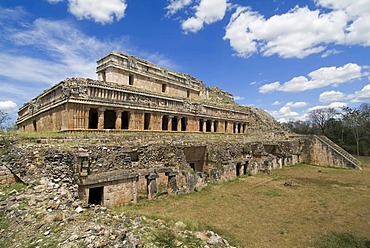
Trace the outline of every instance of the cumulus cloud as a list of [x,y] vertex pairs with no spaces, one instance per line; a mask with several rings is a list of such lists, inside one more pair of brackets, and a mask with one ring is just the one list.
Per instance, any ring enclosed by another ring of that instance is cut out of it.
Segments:
[[272,111],[270,111],[271,115],[275,117],[279,122],[283,122],[294,121],[303,120],[305,115],[294,110],[292,109],[298,109],[303,108],[309,105],[307,102],[288,102],[282,107],[278,110]]
[[17,104],[15,102],[11,101],[0,101],[0,110],[6,113],[8,113],[15,112],[18,108]]
[[366,102],[370,101],[370,84],[367,84],[369,85],[365,85],[360,91],[356,91],[354,94],[350,94],[346,97],[352,101],[350,102]]
[[346,96],[346,95],[339,91],[335,91],[333,90],[331,91],[327,91],[320,94],[319,99],[320,102],[332,102],[345,100]]
[[282,84],[278,82],[263,85],[259,88],[259,92],[263,94],[272,92],[276,91],[291,92],[300,92],[324,87],[332,85],[333,86],[337,86],[340,84],[350,82],[354,80],[359,79],[363,76],[367,75],[367,72],[363,72],[363,67],[353,63],[349,63],[341,67],[323,67],[319,69],[308,74],[308,77],[302,76],[295,77],[289,81]]
[[229,40],[231,46],[235,51],[238,56],[246,58],[256,53],[261,53],[265,56],[277,55],[284,58],[302,58],[312,54],[324,52],[323,57],[337,53],[337,50],[326,51],[328,45],[336,44],[343,45],[359,45],[370,46],[370,26],[366,24],[370,22],[370,1],[366,0],[360,0],[356,1],[348,0],[316,0],[317,10],[311,10],[307,7],[295,7],[288,12],[280,15],[275,15],[269,18],[265,18],[262,14],[254,11],[249,7],[238,7],[227,25],[224,40]]
[[[93,20],[98,23],[104,24],[111,23],[115,20],[113,19],[119,20],[123,18],[125,14],[125,12],[127,5],[125,0],[103,0],[105,1],[97,0],[68,0],[69,8],[69,12],[80,20],[84,19]],[[55,4],[64,0],[46,0],[50,3]]]
[[307,110],[309,112],[313,110],[327,108],[333,108],[337,110],[338,111],[340,111],[342,108],[347,106],[347,103],[343,102],[334,102],[327,105],[319,105],[312,107]]
[[[223,19],[227,9],[228,4],[228,0],[200,0],[199,4],[195,8],[196,11],[195,16],[189,18],[182,22],[182,28],[185,33],[191,32],[195,33],[202,29],[205,24],[210,24],[218,21]],[[185,5],[180,3],[181,7]]]
[[344,38],[344,34],[343,30],[347,22],[347,17],[344,12],[326,13],[322,13],[318,10],[313,11],[305,7],[301,8],[295,7],[287,13],[280,15],[276,15],[266,20],[261,14],[254,12],[248,7],[239,7],[233,15],[229,23],[226,28],[225,40],[229,40],[232,47],[237,53],[238,56],[244,57],[248,57],[257,52],[261,52],[265,56],[270,56],[276,54],[284,58],[289,58],[293,57],[302,58],[314,53],[319,53],[325,50],[325,43],[331,43]]
[[176,13],[180,10],[192,3],[192,0],[170,0],[168,5],[166,7],[168,16],[172,15]]

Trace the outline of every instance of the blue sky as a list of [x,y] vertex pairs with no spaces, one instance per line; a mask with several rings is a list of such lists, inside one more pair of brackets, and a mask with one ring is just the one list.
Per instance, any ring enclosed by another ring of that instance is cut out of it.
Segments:
[[95,69],[97,60],[113,50],[131,54],[176,71],[187,73],[203,81],[206,85],[219,87],[233,94],[237,103],[267,109],[278,121],[304,120],[311,109],[328,106],[337,108],[342,106],[357,107],[363,102],[370,102],[370,0],[314,0],[308,1],[248,0],[77,0],[0,0],[0,109],[9,113],[15,121],[17,109],[46,89],[68,77],[83,77],[96,78]]

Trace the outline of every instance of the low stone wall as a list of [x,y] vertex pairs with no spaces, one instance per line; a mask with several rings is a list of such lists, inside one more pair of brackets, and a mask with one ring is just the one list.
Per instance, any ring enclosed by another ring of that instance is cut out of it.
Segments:
[[[210,182],[226,181],[231,180],[239,176],[260,173],[269,173],[273,170],[303,162],[327,166],[354,168],[343,155],[333,150],[333,145],[328,145],[315,136],[294,137],[288,141],[270,141],[248,142],[243,140],[229,141],[212,140],[204,141],[165,141],[161,140],[139,143],[123,142],[122,140],[90,145],[84,140],[73,140],[73,146],[67,146],[67,143],[51,145],[46,142],[36,143],[14,143],[0,160],[4,165],[25,182],[31,184],[36,184],[45,179],[68,187],[77,191],[72,193],[78,195],[88,203],[94,203],[109,206],[131,203],[135,203],[143,198],[152,199],[165,195],[189,193],[200,190]],[[1,182],[7,182],[12,179],[4,179],[8,174],[3,168],[0,172]]]

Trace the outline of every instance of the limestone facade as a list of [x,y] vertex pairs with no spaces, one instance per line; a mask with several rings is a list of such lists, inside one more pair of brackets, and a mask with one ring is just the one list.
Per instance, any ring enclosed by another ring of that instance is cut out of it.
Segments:
[[97,73],[99,80],[79,78],[69,78],[55,85],[21,107],[18,114],[17,126],[22,131],[30,132],[37,131],[101,130],[164,131],[229,133],[242,134],[254,131],[262,132],[266,129],[279,129],[275,120],[266,112],[255,108],[241,106],[234,103],[232,95],[217,88],[207,87],[200,81],[188,75],[171,71],[135,57],[114,52],[109,54],[98,61]]

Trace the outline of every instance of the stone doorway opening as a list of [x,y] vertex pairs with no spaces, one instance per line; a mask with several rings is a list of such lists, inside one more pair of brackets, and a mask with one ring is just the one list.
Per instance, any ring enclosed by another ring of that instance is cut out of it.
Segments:
[[103,203],[103,196],[104,188],[103,186],[101,187],[89,188],[89,195],[88,202],[89,204],[102,205]]
[[129,122],[130,116],[128,111],[123,111],[125,112],[122,112],[121,120],[122,124],[121,122],[121,128],[124,129],[129,129]]
[[218,130],[218,121],[214,121],[214,132],[216,133]]
[[149,113],[145,113],[144,116],[144,130],[149,130],[150,128],[150,124],[151,114]]
[[187,118],[186,117],[182,117],[184,118],[181,118],[181,131],[186,131],[187,122]]
[[177,131],[178,129],[177,128],[178,122],[178,118],[177,117],[173,117],[172,120],[172,131]]
[[206,122],[206,132],[211,132],[211,122],[212,121],[208,120]]
[[162,118],[162,129],[163,131],[167,131],[168,130],[169,118],[167,115],[164,115]]
[[87,128],[92,129],[97,129],[98,127],[98,113],[97,109],[93,108],[95,109],[90,109],[89,114],[89,127]]
[[240,176],[241,164],[242,163],[237,163],[236,166],[236,176]]
[[201,118],[199,121],[199,131],[202,132],[203,132],[203,126],[204,122]]
[[37,123],[35,119],[33,122],[33,128],[36,133],[37,131]]
[[116,116],[116,112],[112,110],[106,110],[104,113],[104,129],[115,129]]

